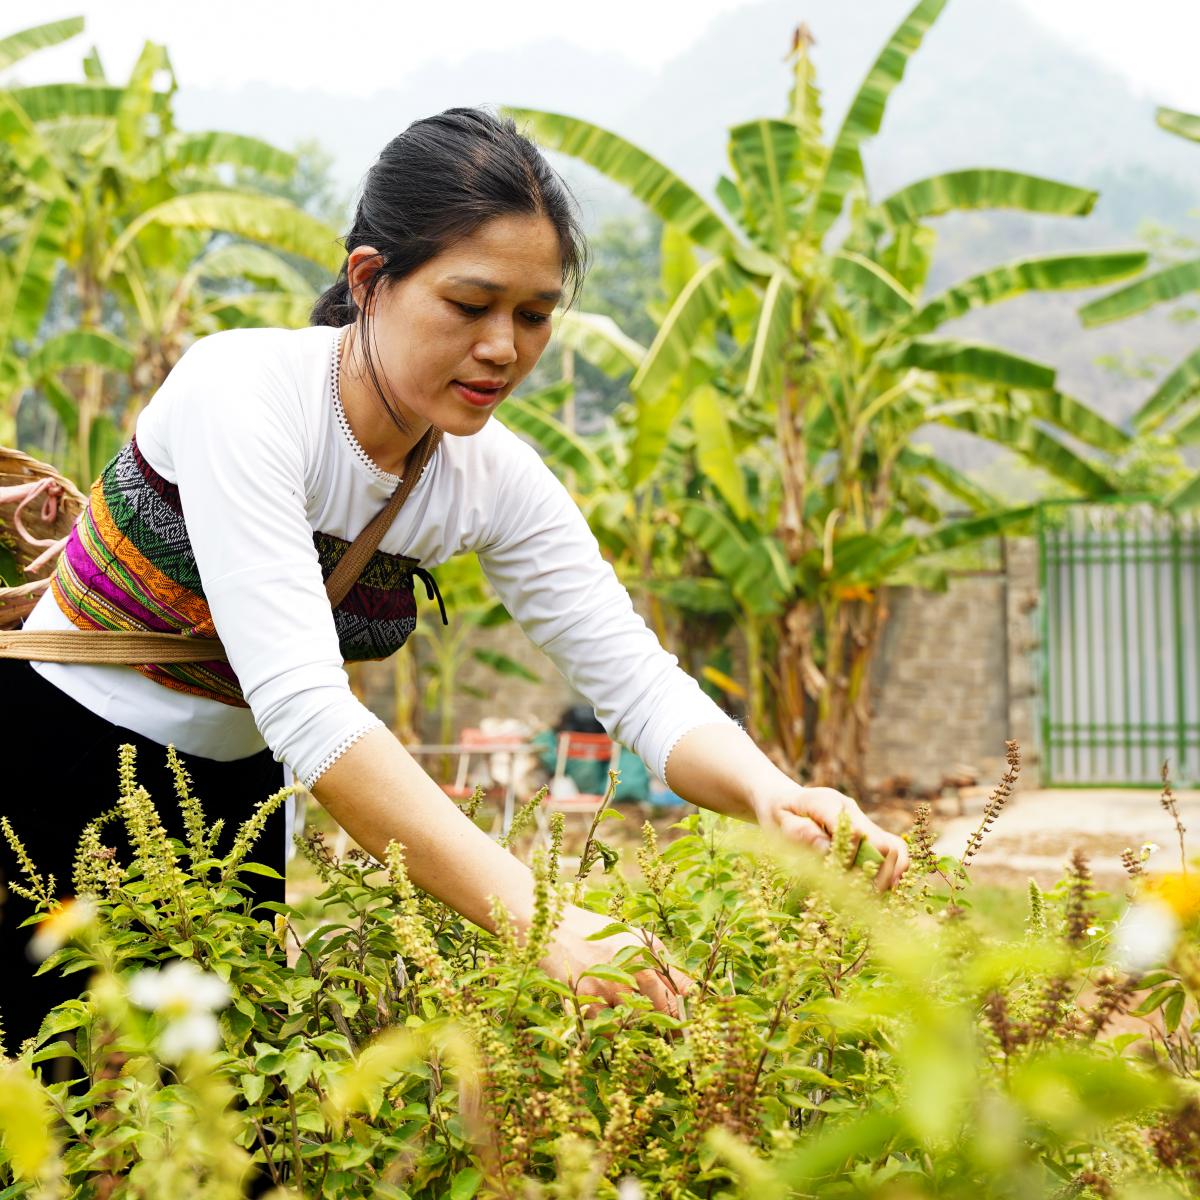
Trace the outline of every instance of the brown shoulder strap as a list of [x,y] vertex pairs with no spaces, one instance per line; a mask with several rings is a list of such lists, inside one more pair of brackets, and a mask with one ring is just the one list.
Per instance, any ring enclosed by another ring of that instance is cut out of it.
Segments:
[[345,597],[368,563],[396,515],[411,493],[441,440],[442,431],[431,426],[410,452],[406,460],[403,478],[386,505],[363,529],[338,562],[326,582],[326,591],[332,607],[336,607]]

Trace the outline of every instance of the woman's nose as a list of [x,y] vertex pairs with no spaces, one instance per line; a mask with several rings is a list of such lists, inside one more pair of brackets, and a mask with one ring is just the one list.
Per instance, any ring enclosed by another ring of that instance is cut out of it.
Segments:
[[475,356],[479,359],[501,365],[506,365],[517,361],[513,322],[505,320],[500,320],[489,325],[483,338],[475,346]]

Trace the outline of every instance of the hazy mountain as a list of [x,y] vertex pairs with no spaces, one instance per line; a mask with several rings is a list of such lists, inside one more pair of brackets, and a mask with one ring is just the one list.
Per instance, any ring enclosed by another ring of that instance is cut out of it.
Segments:
[[[951,0],[892,96],[881,134],[863,148],[869,181],[876,198],[935,171],[985,165],[1031,171],[1102,190],[1094,215],[1084,221],[973,213],[940,220],[931,290],[1014,256],[1135,242],[1139,222],[1149,217],[1200,237],[1200,222],[1188,215],[1200,205],[1200,148],[1157,129],[1152,99],[1136,96],[1123,78],[1038,25],[1011,0]],[[657,74],[618,57],[553,42],[426,68],[363,100],[324,95],[317,80],[311,91],[286,91],[255,84],[224,93],[183,88],[176,101],[181,125],[236,129],[288,146],[314,136],[333,151],[341,183],[351,192],[383,144],[412,120],[455,104],[502,103],[557,109],[604,124],[651,151],[708,194],[725,165],[726,128],[742,119],[782,113],[790,80],[785,56],[796,23],[806,21],[816,38],[814,56],[824,96],[827,133],[836,129],[852,94],[912,0],[763,0],[717,18],[696,43]],[[960,322],[958,335],[990,339],[1058,366],[1061,384],[1117,420],[1128,416],[1153,385],[1099,371],[1094,360],[1129,348],[1169,365],[1196,344],[1196,329],[1161,313],[1085,334],[1074,313],[1086,296],[1018,299]],[[639,210],[619,188],[570,160],[560,160],[593,229],[609,214]]]

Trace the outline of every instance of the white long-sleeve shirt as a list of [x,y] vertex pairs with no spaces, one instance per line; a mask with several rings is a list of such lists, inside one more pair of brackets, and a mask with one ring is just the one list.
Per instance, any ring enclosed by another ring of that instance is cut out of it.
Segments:
[[[316,530],[351,542],[393,492],[399,480],[376,466],[359,446],[334,395],[331,369],[335,328],[229,330],[201,339],[186,352],[136,421],[137,447],[153,469],[178,487],[190,541],[215,626],[249,707],[242,708],[164,687],[127,666],[37,663],[33,667],[92,713],[181,751],[228,762],[268,747],[308,787],[355,741],[382,722],[351,693],[313,539]],[[470,437],[446,436],[380,544],[380,551],[417,558],[428,569],[472,550],[506,609],[593,707],[604,728],[664,779],[668,754],[683,734],[704,723],[734,724],[660,644],[633,607],[574,502],[534,450],[495,419]],[[74,629],[48,589],[23,625],[25,629]],[[423,605],[420,620],[438,618]]]

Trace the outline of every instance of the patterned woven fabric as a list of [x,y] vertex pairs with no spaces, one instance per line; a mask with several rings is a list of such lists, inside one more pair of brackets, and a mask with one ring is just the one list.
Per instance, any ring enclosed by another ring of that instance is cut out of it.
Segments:
[[[62,611],[79,629],[169,632],[209,638],[217,637],[186,529],[178,488],[154,471],[132,440],[113,458],[92,487],[88,507],[74,528],[59,560],[50,586]],[[386,658],[405,643],[417,624],[412,575],[428,578],[415,559],[376,551],[333,615],[344,661]],[[229,663],[220,661],[134,665],[134,669],[166,687],[240,707],[248,707]],[[323,577],[327,579],[351,542],[315,530],[314,539]]]

